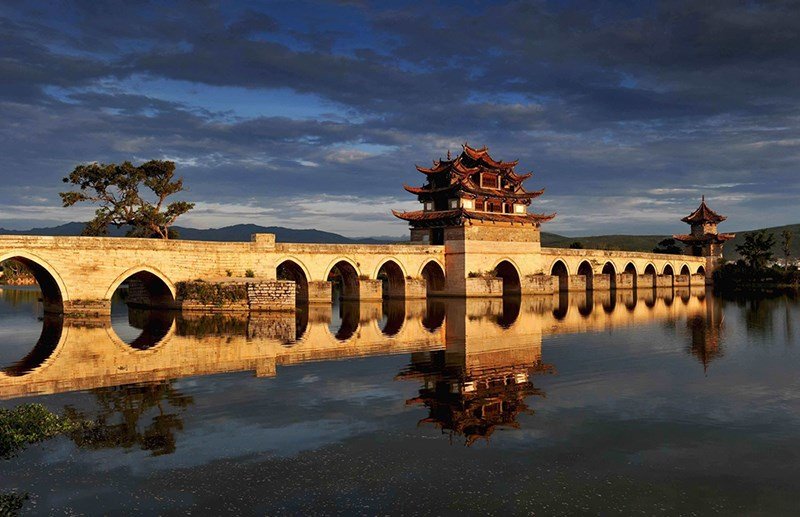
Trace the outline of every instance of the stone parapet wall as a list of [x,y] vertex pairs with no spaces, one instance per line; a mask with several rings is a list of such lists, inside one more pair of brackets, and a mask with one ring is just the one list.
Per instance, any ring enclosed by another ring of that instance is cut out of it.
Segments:
[[247,282],[237,281],[205,282],[201,281],[179,283],[177,287],[177,307],[184,311],[219,312],[282,311],[292,311],[295,307],[296,286],[293,281],[273,280],[256,280]]

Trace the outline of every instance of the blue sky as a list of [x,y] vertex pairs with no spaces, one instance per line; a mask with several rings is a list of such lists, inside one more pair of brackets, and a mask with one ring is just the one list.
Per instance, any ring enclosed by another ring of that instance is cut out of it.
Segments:
[[414,209],[418,204],[401,186],[424,181],[414,166],[459,150],[461,142],[489,146],[496,159],[520,160],[519,172],[534,171],[529,189],[547,188],[534,210],[559,213],[544,229],[570,235],[613,233],[671,233],[684,230],[678,219],[692,210],[704,193],[712,207],[729,216],[729,231],[800,222],[797,208],[800,191],[800,5],[796,2],[667,1],[663,2],[552,1],[526,2],[180,2],[46,2],[5,0],[0,7],[0,152],[0,227],[20,229],[91,218],[92,208],[60,208],[61,178],[79,163],[174,159],[190,190],[183,195],[198,206],[178,224],[211,227],[242,223],[325,229],[353,236],[407,234],[406,224],[391,217],[390,208]]

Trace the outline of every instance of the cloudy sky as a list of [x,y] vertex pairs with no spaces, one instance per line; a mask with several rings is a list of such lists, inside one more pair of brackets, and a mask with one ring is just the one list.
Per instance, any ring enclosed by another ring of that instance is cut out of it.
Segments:
[[92,210],[59,207],[60,179],[80,162],[167,159],[176,161],[198,207],[179,222],[193,227],[214,227],[243,222],[329,230],[352,236],[407,234],[406,225],[390,216],[389,208],[414,209],[419,205],[401,186],[424,181],[413,165],[424,165],[465,143],[489,146],[495,159],[520,160],[519,172],[534,171],[528,189],[547,188],[534,209],[559,214],[545,229],[571,235],[611,233],[667,233],[684,230],[678,218],[693,210],[704,193],[714,208],[729,216],[729,231],[800,222],[800,8],[798,1],[680,1],[382,2],[355,1],[172,2],[4,0],[0,5],[0,227],[19,229],[90,218]]

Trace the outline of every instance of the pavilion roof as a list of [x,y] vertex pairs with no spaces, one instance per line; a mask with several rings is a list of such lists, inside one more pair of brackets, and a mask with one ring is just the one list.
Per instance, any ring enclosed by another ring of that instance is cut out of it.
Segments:
[[706,205],[704,195],[703,197],[700,206],[688,216],[681,219],[684,222],[691,224],[706,223],[704,222],[718,223],[726,220],[726,217],[716,213]]
[[517,184],[531,177],[533,173],[517,174],[513,168],[518,164],[518,160],[507,162],[494,160],[488,153],[488,148],[475,149],[466,144],[462,145],[463,150],[461,154],[452,160],[448,154],[448,158],[444,160],[434,160],[432,167],[428,168],[416,166],[417,170],[427,175],[445,173],[450,173],[457,176],[468,176],[478,172],[493,172],[501,175],[511,182]]
[[464,178],[442,187],[434,187],[429,184],[422,187],[416,187],[404,185],[404,189],[409,192],[416,195],[433,194],[445,192],[457,192],[469,194],[473,197],[500,198],[519,200],[529,200],[540,196],[544,193],[544,189],[533,191],[527,191],[520,187],[515,191],[496,189],[490,189],[477,186],[468,178]]
[[509,223],[524,224],[538,224],[552,220],[556,214],[509,214],[490,212],[485,212],[466,210],[462,208],[457,209],[434,211],[418,211],[402,212],[394,210],[392,211],[395,216],[406,221],[418,223],[434,223],[453,221],[453,220],[464,221],[503,222]]
[[722,233],[718,234],[712,233],[706,233],[700,236],[688,234],[690,235],[673,235],[674,239],[687,244],[721,243],[735,238],[736,234],[734,233]]

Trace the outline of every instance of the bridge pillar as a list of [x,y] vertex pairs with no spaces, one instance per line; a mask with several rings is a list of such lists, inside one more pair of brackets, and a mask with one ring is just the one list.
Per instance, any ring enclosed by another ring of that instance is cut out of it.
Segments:
[[674,275],[656,275],[656,288],[672,288],[674,285]]
[[66,316],[82,318],[85,317],[110,316],[111,312],[111,300],[101,300],[69,300],[63,302],[63,311],[59,308],[52,307],[52,311],[61,312]]
[[359,279],[358,297],[357,300],[362,301],[380,301],[383,297],[383,286],[381,280]]
[[320,303],[330,304],[332,300],[332,284],[328,281],[308,281],[308,300],[309,304]]
[[527,295],[532,294],[552,294],[558,292],[559,288],[559,277],[555,276],[541,274],[539,275],[530,275],[526,276],[521,279],[522,284],[521,288],[523,294]]
[[427,282],[421,278],[405,278],[405,299],[423,299],[427,298]]
[[595,274],[593,278],[593,282],[592,286],[593,290],[598,291],[606,291],[611,289],[611,280],[609,274]]
[[690,286],[691,280],[691,275],[678,275],[674,277],[674,287],[686,287]]
[[690,283],[692,287],[699,286],[705,286],[707,281],[706,276],[703,274],[692,274],[694,275],[690,275]]
[[616,283],[616,288],[619,290],[635,289],[636,285],[636,275],[629,273],[621,273],[617,274]]
[[646,274],[638,275],[637,283],[637,287],[641,289],[651,289],[656,286],[655,279],[654,275]]
[[568,283],[567,290],[570,292],[581,292],[587,290],[587,279],[585,275],[569,275],[568,279]]

